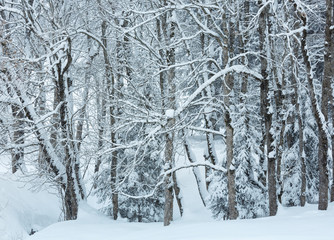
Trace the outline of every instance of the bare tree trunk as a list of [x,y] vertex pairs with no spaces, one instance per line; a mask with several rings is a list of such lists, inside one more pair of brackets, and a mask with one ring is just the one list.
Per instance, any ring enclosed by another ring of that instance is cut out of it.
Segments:
[[182,199],[180,193],[180,189],[178,184],[177,177],[175,172],[174,171],[172,175],[173,179],[173,186],[176,198],[177,203],[179,208],[180,214],[182,217],[183,215],[183,213],[184,209],[183,211]]
[[[59,101],[63,102],[59,109],[60,127],[61,129],[62,139],[61,143],[64,150],[65,166],[67,179],[66,186],[64,190],[65,219],[66,220],[72,220],[77,219],[79,198],[78,198],[75,185],[75,174],[74,170],[75,160],[73,144],[73,138],[72,129],[69,122],[68,101],[66,94],[71,86],[70,80],[69,78],[65,79],[65,75],[69,68],[71,64],[72,60],[70,46],[67,52],[67,61],[65,65],[66,66],[62,66],[62,61],[60,61],[56,64],[57,82],[58,91],[57,92]],[[70,38],[68,40],[69,46],[71,43]]]
[[[328,115],[329,105],[332,98],[333,93],[331,83],[334,79],[333,62],[334,37],[334,33],[333,25],[334,27],[333,12],[333,0],[326,0],[326,16],[325,39],[324,67],[324,73],[322,85],[322,99],[321,110],[325,118],[326,123],[328,124]],[[328,187],[328,179],[327,158],[321,162],[321,168],[324,172],[323,177],[323,185],[324,183],[323,190],[320,185],[320,189],[325,193],[319,193],[319,199],[321,194],[323,200],[319,201],[319,209],[320,207],[320,201],[323,206],[320,208],[327,208],[323,202],[328,200],[328,195],[327,191]],[[334,194],[333,189],[331,191],[331,200],[333,200],[332,194]],[[322,150],[326,152],[327,157],[327,148]],[[334,187],[334,180],[333,178],[332,187]],[[323,138],[327,138],[327,136],[323,136]],[[332,148],[332,153],[334,150]]]
[[301,165],[301,188],[300,203],[302,207],[305,206],[306,202],[306,168],[304,152],[304,144],[303,127],[300,109],[299,103],[297,103],[296,108],[297,113],[298,115],[299,135],[298,137],[299,141],[299,157]]
[[[278,199],[279,203],[282,203],[282,197],[284,188],[281,173],[283,148],[284,140],[284,136],[286,124],[286,120],[284,118],[283,102],[286,96],[283,94],[283,90],[285,87],[285,73],[283,69],[282,75],[282,79],[280,83],[277,69],[277,65],[273,66],[275,84],[276,82],[276,88],[274,92],[275,99],[277,111],[276,109],[276,116],[277,122],[275,130],[279,137],[277,138],[278,142],[276,145],[276,173],[278,185],[280,189],[278,195]],[[271,50],[274,60],[277,55],[275,47],[275,43],[272,38],[270,42],[271,44]],[[294,119],[291,116],[290,119]],[[286,53],[283,54],[286,56]],[[276,60],[273,62],[277,62]]]
[[[322,85],[322,102],[321,111],[320,109],[315,95],[313,82],[314,82],[311,65],[307,48],[307,20],[306,13],[302,12],[297,8],[297,4],[294,2],[294,8],[297,15],[301,20],[303,24],[304,28],[302,36],[301,47],[303,57],[306,69],[308,85],[309,92],[311,103],[312,111],[317,123],[319,134],[319,150],[318,154],[319,174],[319,201],[318,210],[326,210],[328,205],[328,171],[327,167],[328,149],[328,140],[326,131],[327,131],[326,123],[327,119],[327,111],[329,98],[330,82],[330,78],[327,77],[328,71],[327,71],[329,66],[326,66],[326,57],[330,57],[327,55],[327,51],[325,51],[325,62],[324,77]],[[325,121],[321,120],[321,115],[323,115]],[[331,1],[327,0],[327,3]]]
[[[330,196],[331,194],[330,201],[333,202],[334,202],[334,135],[333,133],[331,137],[332,145],[332,180],[331,189]],[[332,103],[331,101],[332,109],[331,107],[332,115],[332,126],[334,126],[334,98],[332,95]],[[334,51],[332,51],[332,56],[334,56]],[[332,48],[334,49],[334,44],[333,44]],[[333,64],[332,65],[334,64],[334,60],[332,59]],[[334,40],[332,41],[334,42]]]
[[[46,105],[46,95],[45,91],[44,86],[42,83],[39,87],[40,95],[38,103],[39,110],[38,111],[40,116],[41,116],[45,115]],[[39,169],[41,172],[45,170],[46,169],[46,165],[44,153],[42,145],[39,146],[38,164]]]
[[[112,128],[115,126],[116,120],[116,115],[117,107],[114,105],[116,104],[115,97],[115,80],[113,75],[111,72],[111,81],[110,83],[110,78],[107,78],[107,80],[109,99],[110,109],[109,107],[110,118],[111,136],[111,140],[112,148],[116,148],[117,141],[116,138],[116,133],[114,129]],[[113,212],[113,216],[114,220],[116,220],[118,216],[118,203],[117,182],[118,154],[116,150],[113,150],[111,156],[111,168],[110,172],[111,174],[111,186],[112,194]]]
[[236,200],[235,177],[235,166],[233,150],[234,146],[233,142],[234,130],[231,124],[231,119],[229,110],[230,104],[229,96],[233,87],[233,83],[234,79],[231,74],[226,77],[225,83],[223,88],[224,90],[224,102],[226,109],[224,118],[226,130],[226,145],[227,153],[226,151],[227,166],[228,188],[228,206],[229,212],[228,216],[232,221],[238,217],[238,212],[236,208]]
[[[301,185],[300,204],[302,207],[305,206],[306,202],[306,168],[304,152],[304,137],[303,130],[304,132],[304,127],[302,119],[302,115],[300,107],[300,98],[298,89],[298,85],[296,77],[298,74],[297,64],[294,60],[292,56],[291,57],[291,63],[293,67],[292,70],[292,84],[294,87],[294,94],[296,99],[295,104],[296,113],[298,124],[298,135],[299,157],[299,161],[301,165]],[[298,48],[294,48],[294,55],[298,57]]]
[[[206,137],[207,148],[204,156],[205,160],[210,162],[212,164],[216,164],[217,162],[216,156],[215,153],[214,141],[214,137],[213,133],[207,132],[205,133]],[[210,107],[206,107],[203,115],[206,129],[213,129],[212,122],[210,118],[211,114]],[[205,170],[206,189],[208,190],[209,188],[210,183],[209,176],[211,172],[210,168],[206,167]],[[201,92],[201,96],[205,98],[205,97],[210,98],[212,97],[211,91],[211,87],[209,86]],[[201,36],[201,41],[202,55],[205,56],[206,40],[205,36],[203,33]],[[208,79],[207,67],[205,64],[204,69],[203,78],[203,82],[200,81],[202,80],[198,80],[198,86],[200,86],[204,81],[205,83]]]
[[102,161],[100,153],[103,147],[105,127],[106,121],[105,123],[106,113],[106,102],[103,89],[104,89],[104,84],[101,85],[103,86],[99,85],[99,89],[102,89],[102,93],[100,92],[98,93],[97,100],[98,104],[97,105],[97,111],[98,124],[97,122],[98,130],[98,151],[99,157],[98,155],[95,165],[94,172],[95,176],[96,174],[95,179],[96,182],[97,175],[99,171]]
[[[98,151],[98,156],[94,168],[94,188],[96,188],[96,184],[97,178],[102,161],[101,152],[104,142],[104,137],[106,121],[106,114],[107,110],[106,105],[106,99],[107,95],[106,90],[106,82],[105,78],[100,79],[96,79],[96,83],[98,91],[96,98],[97,112],[98,141],[97,145]],[[102,21],[101,27],[102,33],[101,40],[103,44],[107,44],[106,39],[106,24]],[[104,61],[107,62],[107,55],[106,50],[107,49],[103,49]],[[89,67],[92,63],[95,56],[91,56],[87,64]],[[109,70],[108,66],[105,66],[105,76],[108,76],[108,72]],[[86,78],[90,78],[90,74],[88,74],[88,68],[86,71]],[[90,53],[90,43],[88,47]],[[88,39],[89,43],[90,41],[89,37]],[[104,45],[105,48],[108,46]]]
[[[306,168],[304,152],[304,135],[303,133],[304,129],[301,115],[299,99],[298,87],[297,82],[294,76],[298,76],[299,75],[295,72],[292,77],[292,83],[294,87],[294,93],[296,100],[295,105],[296,113],[298,124],[298,135],[299,157],[299,161],[301,165],[301,185],[300,204],[301,206],[305,206],[306,200]],[[292,64],[295,65],[295,63]]]
[[81,185],[82,180],[80,170],[80,162],[78,158],[81,147],[81,146],[83,139],[83,126],[85,121],[86,109],[88,101],[89,89],[88,90],[89,84],[87,76],[85,79],[85,84],[83,96],[83,103],[80,110],[79,111],[79,120],[77,124],[76,131],[75,142],[73,145],[75,153],[75,162],[74,166],[75,178],[79,187],[79,192],[82,200],[83,199],[84,199],[86,194],[82,184]]
[[[164,217],[164,226],[166,226],[170,225],[170,224],[173,219],[173,201],[174,197],[173,190],[173,185],[174,187],[172,175],[170,172],[166,177],[165,184],[165,196]],[[165,166],[167,170],[171,169],[173,164],[174,156],[174,150],[173,143],[174,133],[170,131],[166,136],[165,158]],[[173,126],[175,122],[173,118],[172,118],[167,121],[167,128],[171,128]]]
[[[174,166],[174,132],[173,128],[175,124],[175,118],[169,112],[167,115],[167,111],[174,111],[175,107],[175,75],[175,69],[173,67],[161,72],[160,77],[161,105],[163,113],[167,118],[167,122],[165,128],[166,132],[165,137],[165,145],[164,158],[165,170],[169,170]],[[175,64],[175,48],[168,47],[175,34],[175,23],[167,21],[170,13],[166,13],[165,15],[157,19],[157,34],[160,42],[164,42],[167,47],[167,51],[159,50],[159,54],[162,62],[166,62],[167,66],[171,66]],[[165,189],[164,218],[164,226],[169,226],[173,218],[173,206],[174,196],[173,187],[175,191],[179,195],[179,189],[174,181],[176,180],[172,173],[168,173],[165,177],[164,187]],[[182,210],[181,200],[178,198],[178,203],[180,207],[180,213]],[[166,1],[162,1],[163,5],[167,5]]]
[[[332,81],[333,83],[334,77],[334,71],[333,69],[334,59],[334,10],[333,1],[329,0],[326,0],[326,4],[327,8],[326,13],[326,19],[325,42],[325,63],[324,76],[325,74],[324,78],[325,80],[325,76],[330,85]],[[332,180],[330,196],[330,201],[333,202],[334,200],[334,135],[333,133],[331,137],[332,147]],[[329,97],[331,101],[332,121],[333,127],[334,125],[334,105],[333,88],[331,88],[331,90],[329,94],[330,96]]]
[[[265,45],[266,39],[265,32],[266,34],[267,18],[267,7],[262,10],[259,16],[259,26],[258,31],[259,31],[261,59],[261,73],[262,77],[261,88],[261,101],[264,105],[263,104],[262,112],[264,120],[265,128],[265,139],[266,137],[265,145],[267,150],[266,153],[268,161],[267,165],[268,173],[268,184],[269,206],[269,212],[270,216],[276,215],[277,209],[276,183],[276,162],[274,154],[274,150],[273,141],[274,141],[273,136],[271,132],[272,120],[272,114],[269,110],[270,104],[268,97],[269,97],[269,82],[267,69],[268,65],[266,58],[267,58],[267,53]],[[263,5],[263,1],[259,0],[258,3],[261,8]],[[268,30],[270,33],[270,27],[270,23],[268,23]]]
[[25,115],[23,110],[20,106],[16,105],[11,106],[12,110],[12,114],[14,118],[13,131],[13,143],[18,146],[13,148],[12,153],[12,174],[16,173],[19,168],[22,172],[22,167],[24,164],[24,149],[22,145],[24,144],[24,123],[23,119]]
[[76,193],[74,175],[72,166],[69,166],[73,164],[72,163],[68,158],[68,164],[66,164],[66,168],[67,182],[64,194],[65,215],[65,220],[74,220],[77,218],[78,210],[78,201],[79,201]]
[[[331,190],[330,194],[331,196],[330,201],[333,202],[334,202],[334,134],[332,134],[332,139],[331,137],[332,145],[332,179]],[[334,126],[334,98],[332,95],[332,104],[331,102],[332,108],[332,126]],[[332,56],[334,56],[334,51],[332,51]],[[334,64],[334,61],[333,62]]]
[[[111,73],[111,83],[108,77],[107,82],[108,86],[109,92],[108,90],[109,96],[109,101],[110,109],[109,107],[110,118],[111,136],[111,140],[112,148],[116,148],[117,144],[117,134],[115,130],[114,131],[114,127],[116,123],[116,117],[118,114],[118,108],[117,103],[115,75],[117,75],[117,73],[115,74]],[[113,151],[111,155],[111,184],[112,194],[113,212],[113,216],[114,220],[117,220],[118,216],[119,203],[118,196],[117,188],[118,178],[117,172],[118,168],[118,151],[114,150]],[[119,77],[118,80],[120,80]],[[117,51],[116,54],[117,56]]]
[[[176,102],[175,95],[176,90],[175,79],[175,67],[170,67],[171,66],[175,65],[175,48],[169,46],[172,42],[175,36],[176,24],[168,14],[162,23],[162,27],[165,38],[165,42],[167,46],[166,55],[166,61],[169,68],[167,72],[167,98],[166,107],[169,107],[168,111],[174,111]],[[164,226],[168,226],[173,219],[173,186],[174,188],[176,197],[179,208],[181,215],[183,214],[183,210],[179,187],[177,186],[176,177],[172,174],[168,174],[166,178],[165,187],[165,198],[164,221]],[[173,167],[174,163],[175,154],[174,150],[175,132],[174,127],[176,122],[175,117],[171,116],[167,116],[167,124],[166,128],[167,132],[166,138],[165,163],[169,169]]]
[[[226,140],[227,156],[226,154],[227,162],[228,184],[228,198],[229,208],[228,206],[229,212],[229,219],[233,220],[237,218],[238,216],[238,212],[236,208],[236,200],[235,179],[235,165],[233,157],[233,134],[234,130],[231,124],[230,112],[226,111],[224,119],[225,119],[226,131]],[[228,100],[227,99],[225,104],[226,104]],[[229,98],[227,97],[225,96],[225,98]]]
[[[213,134],[208,132],[206,132],[207,151],[204,157],[207,162],[207,160],[212,164],[216,164],[217,162],[215,155],[214,145],[214,141]],[[206,187],[207,191],[210,185],[210,181],[208,180],[210,171],[210,168],[206,167],[205,170]],[[212,129],[211,122],[207,115],[208,114],[204,114],[205,125],[206,129]]]
[[[262,137],[260,147],[262,154],[260,157],[260,165],[263,175],[259,175],[260,181],[265,187],[267,184],[267,171],[266,162],[268,161],[267,150],[266,152],[267,146],[267,139],[268,137],[266,133],[266,116],[268,104],[267,95],[267,91],[266,91],[268,83],[267,63],[265,47],[265,32],[267,23],[266,22],[266,17],[265,10],[262,10],[259,17],[259,24],[258,28],[259,36],[259,40],[261,56],[261,70],[262,80],[260,86],[260,110],[262,118],[261,119],[261,123]],[[259,0],[258,3],[260,7],[263,5],[262,0]]]
[[[108,100],[109,107],[111,135],[110,138],[112,146],[110,147],[115,148],[116,146],[116,133],[113,128],[116,122],[115,116],[116,112],[116,106],[114,106],[115,102],[115,81],[113,71],[109,57],[108,52],[108,48],[106,35],[107,27],[107,21],[103,20],[101,25],[101,29],[102,35],[101,35],[103,47],[103,52],[105,68],[105,75]],[[118,216],[118,204],[117,181],[117,151],[113,150],[111,154],[111,164],[110,168],[111,180],[110,184],[111,184],[112,197],[113,211],[113,219],[116,220]],[[95,166],[95,171],[98,172],[101,163],[101,159],[99,159]],[[104,129],[101,129],[99,134],[103,134]],[[101,7],[101,1],[98,1],[100,9]],[[102,109],[102,116],[103,116],[105,109]],[[105,105],[104,101],[102,105]]]
[[[230,114],[230,108],[231,104],[230,99],[230,95],[233,89],[234,83],[234,77],[231,73],[224,77],[226,78],[223,84],[224,104],[225,113],[224,114],[224,119],[226,131],[226,160],[228,193],[228,218],[232,220],[237,219],[238,215],[236,199],[235,172],[234,149],[233,136],[234,138],[234,130],[232,126],[232,120]],[[233,45],[234,37],[234,33],[235,29],[232,28],[232,19],[227,19],[226,12],[223,16],[223,31],[226,37],[223,40],[223,64],[226,68],[228,61],[230,53],[233,55],[233,51],[234,43]],[[230,26],[226,23],[229,22]]]

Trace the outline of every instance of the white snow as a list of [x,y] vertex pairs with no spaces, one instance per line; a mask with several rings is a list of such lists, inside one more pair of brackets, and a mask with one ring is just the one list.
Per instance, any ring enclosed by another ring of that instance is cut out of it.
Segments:
[[[227,221],[219,221],[212,219],[211,214],[203,205],[196,187],[196,182],[191,168],[185,168],[177,172],[177,178],[180,184],[182,199],[184,206],[184,215],[182,219],[178,211],[177,205],[174,201],[174,220],[170,226],[164,228],[162,223],[130,223],[123,219],[115,221],[105,216],[89,205],[99,207],[94,197],[88,199],[89,203],[82,203],[80,206],[78,220],[63,222],[58,222],[60,215],[59,202],[56,196],[45,191],[39,192],[30,192],[31,184],[17,182],[18,178],[14,178],[10,173],[0,173],[0,240],[98,240],[107,240],[111,239],[124,240],[165,240],[169,239],[178,240],[311,240],[333,240],[332,228],[334,221],[334,203],[330,203],[327,211],[317,211],[317,205],[309,205],[302,207],[285,208],[280,206],[277,216],[255,219]],[[190,142],[197,162],[203,162],[204,145],[202,139],[193,138]],[[188,160],[182,154],[178,154],[177,167],[186,164]],[[220,157],[222,154],[222,142],[216,141],[216,148]],[[38,230],[34,235],[28,236],[31,229]],[[199,167],[202,173],[203,167]]]
[[278,216],[248,220],[220,221],[209,220],[201,218],[201,212],[197,213],[193,212],[193,219],[186,218],[177,220],[167,227],[163,227],[161,223],[129,223],[122,221],[114,221],[107,218],[96,213],[87,207],[81,208],[79,219],[75,221],[62,222],[55,224],[36,234],[28,238],[28,240],[73,240],[77,239],[84,240],[92,240],[96,239],[101,240],[107,239],[128,240],[136,240],[140,239],[153,240],[165,240],[169,239],[182,240],[264,240],[333,240],[333,235],[331,230],[334,220],[334,205],[330,204],[328,211],[318,211],[316,205],[309,205],[303,208],[298,207],[292,208],[279,208]]
[[173,118],[175,113],[176,112],[172,109],[167,109],[166,112],[166,117],[169,118]]
[[34,192],[31,189],[32,185],[26,182],[18,182],[18,179],[23,180],[29,180],[25,179],[21,176],[18,178],[5,173],[0,175],[0,240],[17,240],[26,238],[31,231],[31,230],[38,231],[46,227],[51,224],[55,223],[59,220],[60,212],[60,206],[58,198],[54,195],[46,191]]

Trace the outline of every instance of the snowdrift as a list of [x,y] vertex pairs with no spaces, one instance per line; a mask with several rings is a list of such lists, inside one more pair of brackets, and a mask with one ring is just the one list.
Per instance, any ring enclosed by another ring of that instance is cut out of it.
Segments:
[[[130,223],[123,221],[115,221],[107,218],[96,213],[88,207],[83,208],[81,207],[78,220],[58,223],[51,226],[39,232],[28,238],[28,240],[96,240],[106,240],[110,239],[125,240],[167,240],[171,239],[176,240],[283,240],[333,240],[333,236],[331,228],[334,222],[334,204],[330,204],[328,211],[318,211],[316,205],[308,205],[303,208],[299,207],[289,208],[280,208],[278,216],[246,220],[222,221],[192,221],[189,219],[184,220],[180,219],[175,221],[168,227],[163,227],[161,223]],[[195,217],[200,220],[202,216],[199,214]]]
[[[317,205],[308,205],[304,208],[298,207],[288,208],[280,207],[277,216],[256,219],[227,221],[216,221],[211,218],[207,210],[199,207],[200,200],[191,195],[191,188],[183,185],[183,193],[186,209],[183,218],[176,215],[175,220],[169,227],[163,227],[161,223],[130,223],[123,219],[115,221],[103,215],[85,203],[81,204],[77,221],[57,222],[60,218],[60,205],[58,199],[55,195],[44,190],[39,192],[31,192],[31,184],[24,184],[19,182],[10,175],[0,175],[0,240],[19,240],[23,239],[32,240],[106,240],[110,239],[125,240],[136,240],[140,239],[153,240],[165,240],[169,239],[178,240],[274,240],[333,240],[332,227],[334,220],[334,203],[329,204],[329,209],[325,211],[317,211]],[[185,172],[179,177],[191,176],[190,172]],[[29,237],[32,229],[37,232]]]
[[29,179],[22,179],[26,181],[18,182],[24,177],[14,177],[13,175],[5,174],[0,174],[0,240],[18,240],[26,238],[33,231],[39,231],[49,225],[58,221],[60,214],[60,205],[57,196],[45,190],[39,191],[37,192],[32,190],[32,184],[25,182]]

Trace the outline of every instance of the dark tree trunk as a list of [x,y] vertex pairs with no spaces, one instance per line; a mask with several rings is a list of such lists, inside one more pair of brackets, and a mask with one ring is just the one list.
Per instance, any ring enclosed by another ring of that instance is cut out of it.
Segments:
[[[163,39],[161,33],[163,33],[164,38],[167,49],[164,54],[161,50],[160,55],[164,63],[165,61],[169,68],[165,74],[160,74],[160,84],[162,100],[162,107],[167,118],[167,123],[165,128],[167,132],[165,136],[166,143],[165,150],[165,166],[168,171],[174,166],[175,149],[174,151],[175,126],[176,120],[174,116],[166,115],[166,111],[169,110],[174,111],[176,106],[175,91],[176,93],[175,76],[175,48],[170,46],[175,36],[176,24],[172,19],[170,13],[166,13],[157,24],[159,39]],[[183,212],[183,208],[179,193],[179,189],[176,182],[174,182],[175,178],[172,173],[167,173],[165,180],[165,195],[164,218],[164,226],[169,226],[173,218],[173,203],[174,197],[173,188],[175,189],[175,193],[177,196],[177,200],[181,215]],[[167,5],[167,1],[164,1],[163,5]]]
[[17,170],[21,169],[22,171],[22,167],[24,163],[24,149],[22,145],[24,144],[24,123],[23,119],[25,115],[23,110],[20,106],[16,105],[12,105],[12,114],[14,118],[13,131],[13,144],[18,145],[16,148],[16,145],[12,151],[12,172],[13,174],[17,172]]
[[[112,195],[113,213],[113,219],[116,220],[117,220],[118,216],[118,201],[117,182],[117,153],[115,150],[112,154],[111,167],[111,183]],[[115,141],[112,142],[115,143]]]
[[[174,201],[173,186],[174,186],[173,181],[172,173],[170,173],[166,175],[165,182],[165,195],[164,216],[164,226],[166,226],[170,225],[170,224],[173,219],[173,199]],[[168,171],[172,168],[174,159],[174,148],[173,143],[174,133],[170,132],[166,134],[165,159],[165,165],[167,168]],[[175,123],[173,118],[172,118],[167,121],[167,128],[171,128],[174,124]]]
[[[325,54],[324,59],[325,63],[324,72],[324,78],[327,82],[326,84],[330,86],[334,79],[334,71],[333,69],[334,59],[334,8],[333,4],[334,4],[332,0],[326,0],[326,7],[327,5],[326,14],[326,18],[325,41]],[[330,195],[330,201],[333,202],[334,200],[334,133],[331,137],[332,145],[332,175],[333,173]],[[332,107],[331,106],[332,114],[332,122],[334,125],[334,107],[333,90],[332,87],[328,93],[328,98],[330,98]],[[325,99],[326,102],[324,107],[327,105],[329,100]]]
[[[235,169],[234,150],[234,130],[232,125],[232,121],[230,113],[230,109],[231,105],[230,96],[234,86],[234,77],[232,73],[225,76],[225,80],[223,84],[223,92],[224,98],[223,100],[225,113],[224,114],[224,118],[226,133],[226,160],[227,176],[228,198],[228,218],[232,220],[237,219],[238,215],[237,205],[236,198]],[[233,51],[235,34],[234,33],[235,29],[233,28],[232,19],[228,19],[226,13],[223,16],[223,31],[226,37],[223,38],[223,62],[223,66],[226,67],[228,63],[229,55],[233,56],[234,52]]]
[[180,193],[180,189],[178,183],[175,171],[172,175],[173,179],[173,186],[174,190],[177,203],[179,208],[180,214],[182,217],[183,215],[183,211],[182,198]]
[[77,219],[78,211],[78,204],[79,200],[77,196],[74,183],[75,183],[73,176],[73,169],[69,166],[67,166],[66,174],[67,176],[67,182],[66,187],[64,191],[64,195],[65,215],[65,220],[73,220]]
[[[302,22],[305,28],[302,35],[301,48],[307,75],[308,86],[311,103],[312,111],[316,121],[318,127],[319,145],[318,155],[319,175],[319,201],[318,210],[326,210],[328,205],[328,171],[327,167],[328,151],[328,140],[326,131],[327,131],[326,123],[328,115],[327,112],[329,98],[330,84],[330,78],[326,77],[328,66],[326,63],[326,58],[329,56],[327,50],[325,52],[325,61],[324,78],[322,84],[322,98],[321,113],[319,110],[319,106],[315,95],[313,82],[314,82],[311,65],[307,48],[307,18],[305,13],[300,11],[297,7],[297,5],[295,2],[294,7],[295,11]],[[322,113],[324,117],[324,123],[321,118]],[[327,0],[327,3],[331,1]]]
[[[261,73],[262,77],[261,88],[261,102],[263,103],[262,112],[264,121],[265,129],[265,145],[267,150],[266,153],[267,157],[268,181],[269,210],[270,217],[276,215],[277,209],[276,179],[276,160],[274,154],[275,149],[273,144],[274,140],[271,132],[272,122],[272,114],[269,110],[270,106],[269,96],[269,92],[268,65],[266,58],[267,58],[266,44],[266,27],[268,24],[268,32],[270,35],[270,22],[267,22],[267,17],[268,7],[267,7],[261,11],[259,18],[259,26],[258,30],[259,34],[260,49],[261,55]],[[264,6],[263,5],[263,0],[258,1],[260,7]]]
[[[302,115],[300,107],[300,101],[297,81],[296,76],[298,76],[297,67],[295,62],[291,56],[291,65],[293,66],[292,71],[292,83],[294,87],[294,94],[296,99],[295,104],[296,113],[298,124],[298,134],[299,158],[301,169],[301,181],[300,204],[302,207],[305,206],[306,202],[306,168],[304,152],[304,137],[303,130],[304,132],[304,127],[302,119]],[[298,48],[294,48],[294,55],[298,57]]]

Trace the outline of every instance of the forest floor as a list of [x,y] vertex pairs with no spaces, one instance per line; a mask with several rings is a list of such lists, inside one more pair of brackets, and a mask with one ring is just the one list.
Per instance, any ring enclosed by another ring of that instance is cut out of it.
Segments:
[[[328,211],[317,211],[317,205],[308,204],[304,207],[295,207],[287,208],[280,206],[277,216],[254,219],[227,221],[218,221],[213,219],[209,210],[204,207],[199,196],[195,180],[191,169],[189,168],[178,171],[177,176],[183,198],[184,214],[181,219],[175,202],[174,215],[174,220],[170,226],[164,228],[162,223],[130,223],[123,219],[115,221],[105,216],[97,210],[101,207],[94,197],[89,197],[87,202],[80,205],[78,220],[73,221],[59,222],[62,217],[60,208],[61,204],[54,190],[49,185],[44,185],[39,189],[31,187],[42,181],[37,177],[25,177],[21,175],[14,176],[8,172],[9,167],[2,164],[7,161],[1,160],[0,167],[0,240],[108,240],[112,239],[119,240],[165,240],[169,239],[178,240],[297,240],[334,240],[333,227],[334,220],[334,203],[329,204]],[[204,147],[200,138],[193,141],[195,156],[203,156]],[[187,163],[186,159],[179,157],[178,164],[182,165]],[[222,148],[217,146],[217,154],[221,155]],[[29,237],[32,230],[37,232]]]
[[96,240],[105,240],[109,239],[126,240],[165,240],[169,239],[178,240],[283,240],[334,240],[332,229],[334,221],[334,205],[331,203],[329,211],[320,212],[316,210],[316,206],[309,205],[303,208],[298,207],[294,208],[280,208],[278,216],[249,220],[221,221],[205,221],[201,220],[201,215],[197,215],[197,220],[177,220],[167,227],[163,227],[161,223],[129,223],[122,221],[114,221],[86,209],[81,209],[81,213],[78,220],[74,221],[56,223],[28,238],[28,240]]
[[[277,216],[256,219],[227,221],[217,221],[212,219],[209,212],[199,204],[199,199],[190,195],[190,189],[183,185],[184,200],[187,204],[182,218],[177,215],[177,209],[175,209],[175,219],[169,227],[163,227],[161,222],[157,223],[130,223],[123,219],[115,221],[98,212],[95,207],[95,200],[91,197],[88,202],[81,205],[78,220],[63,222],[58,222],[60,215],[59,203],[57,197],[48,191],[31,192],[31,183],[21,183],[6,174],[0,174],[0,240],[80,240],[106,240],[110,239],[125,240],[137,240],[141,239],[150,240],[163,240],[167,239],[180,240],[277,240],[333,240],[334,203],[330,203],[328,211],[317,211],[317,205],[308,205],[302,208],[298,207],[286,208],[280,207]],[[29,237],[31,229],[39,231]],[[184,172],[183,176],[191,176]]]

